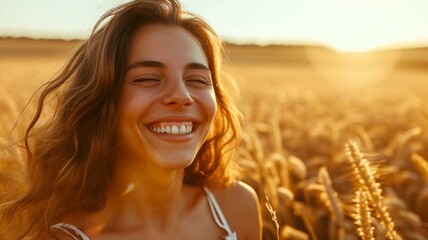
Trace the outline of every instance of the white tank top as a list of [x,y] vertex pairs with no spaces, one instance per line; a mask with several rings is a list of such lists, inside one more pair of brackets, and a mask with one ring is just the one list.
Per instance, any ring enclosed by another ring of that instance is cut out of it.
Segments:
[[[236,232],[232,231],[228,224],[226,219],[219,205],[211,191],[207,187],[203,187],[204,191],[206,192],[209,205],[212,215],[217,225],[221,228],[225,230],[227,234],[224,238],[226,240],[237,240],[237,236]],[[55,228],[61,230],[75,240],[90,240],[90,238],[83,232],[79,229],[73,225],[65,223],[59,223],[50,227]]]

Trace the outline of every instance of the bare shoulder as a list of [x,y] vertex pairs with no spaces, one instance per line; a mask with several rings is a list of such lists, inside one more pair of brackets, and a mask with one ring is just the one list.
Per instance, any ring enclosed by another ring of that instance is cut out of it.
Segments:
[[236,231],[240,239],[256,240],[261,239],[261,216],[258,196],[252,187],[242,182],[237,182],[229,187],[218,188],[212,189],[213,192],[231,228]]

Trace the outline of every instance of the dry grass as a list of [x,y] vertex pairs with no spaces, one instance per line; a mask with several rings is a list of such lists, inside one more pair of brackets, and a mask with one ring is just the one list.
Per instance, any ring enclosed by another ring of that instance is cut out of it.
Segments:
[[[320,62],[324,55],[316,55],[325,50],[310,51],[300,48],[289,49],[267,48],[263,49],[251,47],[243,48],[232,47],[230,51],[231,57],[226,67],[229,74],[237,79],[241,94],[238,104],[245,117],[242,145],[238,149],[237,160],[242,167],[244,180],[257,191],[262,206],[270,206],[263,209],[264,239],[428,239],[428,188],[426,179],[428,151],[428,95],[427,70],[417,66],[426,66],[428,53],[413,51],[392,54],[395,60],[382,61],[387,55],[368,56],[364,55],[340,57],[328,52],[328,64]],[[15,182],[15,176],[6,174],[19,171],[20,148],[10,143],[18,140],[10,132],[20,112],[33,91],[63,63],[63,53],[74,47],[70,45],[57,46],[48,57],[42,54],[46,45],[39,45],[27,57],[21,45],[9,45],[0,50],[0,81],[5,88],[1,89],[0,109],[3,123],[0,129],[1,159],[0,192],[5,193]],[[363,85],[355,80],[353,73],[366,77]],[[334,64],[346,67],[336,74]],[[367,68],[385,68],[375,72]],[[15,134],[20,135],[19,125],[15,130]],[[19,54],[14,54],[11,49],[18,49]],[[0,196],[5,199],[7,193]]]

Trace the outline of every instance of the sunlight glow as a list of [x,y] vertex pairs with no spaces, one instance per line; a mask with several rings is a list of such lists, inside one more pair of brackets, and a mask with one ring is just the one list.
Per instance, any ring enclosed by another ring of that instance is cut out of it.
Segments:
[[[428,46],[428,28],[422,24],[428,22],[428,1],[420,0],[318,0],[302,0],[296,1],[272,0],[268,1],[252,0],[223,0],[211,1],[189,0],[180,0],[184,9],[203,17],[224,40],[237,43],[276,44],[301,44],[310,43],[329,46],[340,51],[352,52],[359,51],[366,51],[379,47],[418,42],[425,42]],[[63,38],[67,39],[88,37],[95,22],[106,10],[130,0],[101,0],[87,1],[83,0],[67,1],[44,0],[40,1],[15,0],[3,2],[0,11],[0,36],[30,37],[41,38]]]
[[385,79],[391,73],[398,61],[400,56],[400,51],[392,51],[377,53],[376,52],[340,53],[324,49],[312,48],[308,48],[306,52],[312,66],[319,75],[325,80],[334,84],[334,86],[338,86],[346,88],[364,88],[372,86]]
[[356,39],[351,39],[347,41],[349,42],[331,42],[330,45],[331,48],[339,52],[347,53],[368,52],[379,46],[375,44],[368,41],[369,42],[363,42]]
[[423,27],[421,23],[428,22],[428,15],[424,13],[428,7],[428,1],[412,0],[401,1],[395,0],[307,0],[292,1],[274,0],[262,2],[253,0],[236,0],[232,1],[226,0],[210,1],[182,0],[186,8],[203,16],[225,40],[241,43],[254,43],[265,45],[271,42],[278,44],[283,43],[288,44],[311,43],[329,46],[339,51],[348,52],[365,52],[377,48],[394,45],[403,45],[417,41],[425,41],[428,46],[428,28]]
[[129,183],[131,184],[128,184],[126,189],[125,190],[121,195],[120,198],[121,198],[129,193],[134,190],[135,186],[135,184],[133,183]]

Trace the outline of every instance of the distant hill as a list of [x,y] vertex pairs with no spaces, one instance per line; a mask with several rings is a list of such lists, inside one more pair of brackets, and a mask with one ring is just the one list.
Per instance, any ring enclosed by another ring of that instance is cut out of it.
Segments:
[[[353,56],[368,54],[387,54],[393,52],[398,54],[399,58],[396,67],[420,69],[428,70],[428,47],[416,48],[391,49],[372,52],[373,53],[363,53],[345,54],[336,52],[332,49],[323,46],[307,45],[272,45],[262,46],[251,44],[243,45],[239,45],[231,43],[226,43],[226,62],[237,62],[245,64],[278,64],[307,65],[311,64],[307,53],[316,52],[319,54],[326,54],[331,55],[333,54]],[[17,56],[59,56],[69,54],[81,43],[81,40],[66,40],[44,39],[43,40],[26,38],[0,38],[0,57]]]
[[311,54],[325,55],[330,57],[333,56],[351,58],[361,58],[361,56],[381,56],[394,55],[397,59],[397,63],[394,65],[398,68],[408,68],[424,70],[428,70],[428,47],[412,48],[395,48],[374,51],[370,52],[342,53],[328,47],[312,45],[270,45],[266,46],[250,45],[244,45],[228,44],[227,47],[229,55],[228,60],[232,62],[234,61],[245,62],[249,64],[282,64],[309,65],[311,64],[310,57]]
[[0,56],[36,56],[43,55],[47,56],[58,55],[63,55],[74,49],[82,41],[78,40],[72,40],[68,41],[64,40],[46,39],[41,40],[28,38],[0,38]]
[[419,48],[415,48],[401,49],[395,50],[400,52],[400,59],[396,67],[411,68],[427,70],[428,70],[428,47],[421,47]]

